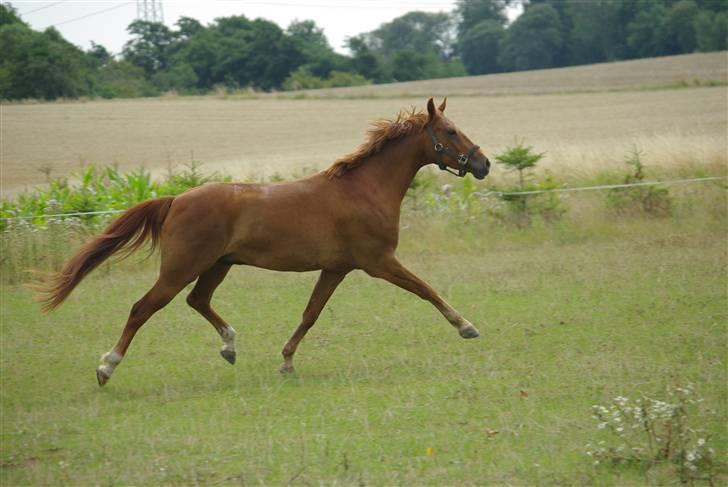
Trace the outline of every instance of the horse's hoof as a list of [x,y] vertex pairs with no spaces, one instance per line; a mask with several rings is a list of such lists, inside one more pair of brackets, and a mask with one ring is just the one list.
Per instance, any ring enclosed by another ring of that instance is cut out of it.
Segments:
[[288,366],[284,364],[279,368],[279,372],[283,374],[291,374],[295,373],[295,368],[292,366]]
[[459,331],[461,337],[467,339],[476,338],[480,335],[478,331],[475,327],[471,326],[460,330],[460,333]]
[[99,386],[104,386],[106,383],[110,378],[110,376],[105,373],[100,369],[102,368],[98,368],[97,367],[96,372],[97,379]]
[[221,352],[220,350],[220,355],[228,362],[233,365],[235,364],[236,358],[236,352],[234,351],[226,350],[222,350]]

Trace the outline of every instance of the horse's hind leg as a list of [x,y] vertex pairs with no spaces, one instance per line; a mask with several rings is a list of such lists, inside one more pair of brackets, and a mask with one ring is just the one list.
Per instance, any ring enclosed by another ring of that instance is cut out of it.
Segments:
[[138,301],[132,307],[127,322],[117,343],[112,350],[102,356],[101,362],[96,371],[99,385],[102,386],[108,381],[112,374],[123,358],[134,336],[141,326],[156,312],[168,304],[193,278],[185,279],[169,279],[161,275],[154,286]]
[[236,334],[235,330],[222,319],[212,308],[210,304],[212,295],[217,287],[225,278],[231,266],[218,262],[209,269],[200,275],[193,289],[187,297],[187,303],[209,321],[214,327],[222,339],[223,343],[220,353],[222,357],[231,364],[235,363],[236,356],[234,339]]

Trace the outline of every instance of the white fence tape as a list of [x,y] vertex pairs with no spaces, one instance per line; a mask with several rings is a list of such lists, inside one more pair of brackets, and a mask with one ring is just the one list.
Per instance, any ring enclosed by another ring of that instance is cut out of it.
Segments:
[[[714,181],[728,178],[728,176],[714,176],[708,177],[662,181],[617,184],[567,188],[562,188],[517,192],[502,192],[498,191],[476,192],[472,194],[482,197],[495,196],[528,195],[556,192],[571,192],[601,190],[644,186],[665,185],[699,182]],[[60,218],[77,216],[96,215],[114,214],[123,213],[126,209],[120,210],[111,210],[88,212],[84,212],[23,216],[0,218],[0,220],[5,221],[30,220],[40,218]]]
[[568,188],[560,188],[543,190],[539,190],[516,192],[502,192],[498,191],[478,192],[473,193],[479,196],[500,196],[523,195],[528,195],[558,192],[572,192],[613,189],[645,186],[664,185],[710,181],[714,181],[728,178],[728,176],[715,176],[709,177],[685,179],[662,181],[616,184]]

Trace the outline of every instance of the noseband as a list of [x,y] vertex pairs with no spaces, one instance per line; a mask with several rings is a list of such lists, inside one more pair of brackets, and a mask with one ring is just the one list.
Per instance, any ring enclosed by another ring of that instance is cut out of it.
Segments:
[[[479,149],[479,145],[475,145],[466,153],[457,153],[438,141],[432,129],[431,125],[427,125],[427,129],[432,141],[434,150],[437,155],[437,164],[440,169],[460,177],[463,177],[466,173],[469,167],[469,158]],[[448,167],[444,162],[442,156],[443,154],[449,156],[458,163],[458,172],[455,172]]]

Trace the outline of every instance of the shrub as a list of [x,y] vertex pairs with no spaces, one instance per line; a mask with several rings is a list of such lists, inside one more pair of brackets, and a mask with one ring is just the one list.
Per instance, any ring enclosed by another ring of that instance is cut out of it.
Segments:
[[507,148],[504,152],[496,156],[496,162],[505,166],[510,170],[518,172],[518,182],[516,186],[507,187],[497,192],[499,199],[504,203],[501,207],[496,206],[491,208],[489,213],[502,222],[513,224],[520,228],[525,228],[532,225],[534,216],[538,216],[547,223],[551,223],[560,219],[565,212],[559,194],[551,191],[558,188],[560,184],[553,175],[547,174],[541,181],[535,181],[532,172],[545,153],[534,153],[532,146],[525,146],[525,140],[517,140],[515,145]]
[[[625,188],[613,188],[607,194],[607,205],[621,215],[633,213],[642,213],[656,217],[670,216],[672,208],[671,201],[668,189],[655,186],[636,186]],[[644,165],[642,161],[642,152],[635,147],[631,154],[625,159],[625,163],[634,169],[625,176],[623,182],[629,184],[645,182]]]
[[307,67],[300,67],[289,75],[283,84],[283,89],[288,91],[308,89],[331,88],[338,87],[355,86],[371,84],[371,81],[361,75],[344,71],[332,71],[328,78],[323,78],[313,75]]

